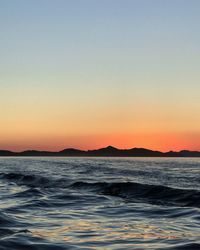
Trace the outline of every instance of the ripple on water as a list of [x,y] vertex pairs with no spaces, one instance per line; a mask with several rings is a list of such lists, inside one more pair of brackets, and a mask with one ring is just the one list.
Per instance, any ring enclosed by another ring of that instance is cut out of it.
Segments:
[[[165,159],[91,159],[83,158],[75,159],[71,158],[67,159],[50,158],[14,159],[1,160],[0,187],[1,191],[0,196],[1,200],[0,207],[0,250],[21,250],[26,249],[43,250],[90,249],[109,250],[118,249],[163,250],[200,249],[200,234],[199,221],[200,193],[196,175],[200,176],[199,161],[195,161],[171,159],[169,161]],[[194,183],[190,182],[194,176]],[[184,185],[185,178],[188,182]],[[173,180],[177,181],[173,186]]]

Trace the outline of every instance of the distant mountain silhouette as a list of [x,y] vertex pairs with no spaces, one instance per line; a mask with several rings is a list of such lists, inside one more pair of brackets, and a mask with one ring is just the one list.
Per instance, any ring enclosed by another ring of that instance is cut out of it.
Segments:
[[15,156],[15,153],[7,150],[0,150],[0,156]]
[[14,152],[6,150],[0,150],[0,157],[23,156],[23,157],[30,156],[34,157],[37,156],[45,156],[51,157],[49,156],[67,157],[71,156],[80,157],[80,156],[87,157],[200,157],[200,152],[198,151],[194,151],[184,150],[177,152],[173,151],[165,152],[155,151],[148,149],[142,148],[120,149],[116,148],[112,146],[107,147],[94,150],[88,150],[86,151],[72,148],[68,148],[57,152],[45,151],[29,150],[21,152]]

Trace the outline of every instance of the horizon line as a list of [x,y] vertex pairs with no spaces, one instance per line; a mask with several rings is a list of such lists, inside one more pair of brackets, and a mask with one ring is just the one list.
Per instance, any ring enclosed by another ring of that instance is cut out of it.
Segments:
[[7,149],[0,149],[0,151],[5,151],[15,153],[21,153],[29,151],[43,152],[56,153],[63,152],[61,151],[68,150],[76,150],[84,152],[97,151],[101,149],[106,149],[111,148],[123,151],[123,150],[140,149],[148,150],[156,152],[165,153],[174,152],[176,153],[184,151],[197,152],[199,152],[200,154],[200,150],[196,150],[182,149],[178,151],[171,150],[165,151],[156,150],[148,148],[142,147],[137,147],[125,148],[121,148],[115,147],[111,145],[109,145],[107,146],[98,148],[90,149],[81,149],[73,147],[64,148],[60,150],[56,151],[49,150],[43,149],[45,150],[33,149],[27,149],[20,151],[15,151]]

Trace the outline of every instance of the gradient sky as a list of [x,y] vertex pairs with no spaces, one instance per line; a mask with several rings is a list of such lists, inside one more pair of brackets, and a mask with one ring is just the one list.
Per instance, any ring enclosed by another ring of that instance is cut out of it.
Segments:
[[0,148],[20,151],[26,149],[39,149],[58,150],[68,147],[75,147],[85,149],[97,148],[110,144],[121,148],[144,147],[166,151],[170,149],[176,150],[185,149],[200,150],[200,35],[199,27],[200,21],[200,0],[42,0],[0,0],[0,105],[1,109],[0,124]]

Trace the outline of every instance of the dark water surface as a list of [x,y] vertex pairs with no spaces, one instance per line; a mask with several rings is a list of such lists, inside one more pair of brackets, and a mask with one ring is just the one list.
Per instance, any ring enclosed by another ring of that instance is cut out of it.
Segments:
[[158,158],[0,158],[0,250],[11,249],[25,250],[88,249],[155,249],[178,250],[182,249],[193,250],[200,249],[200,159]]

